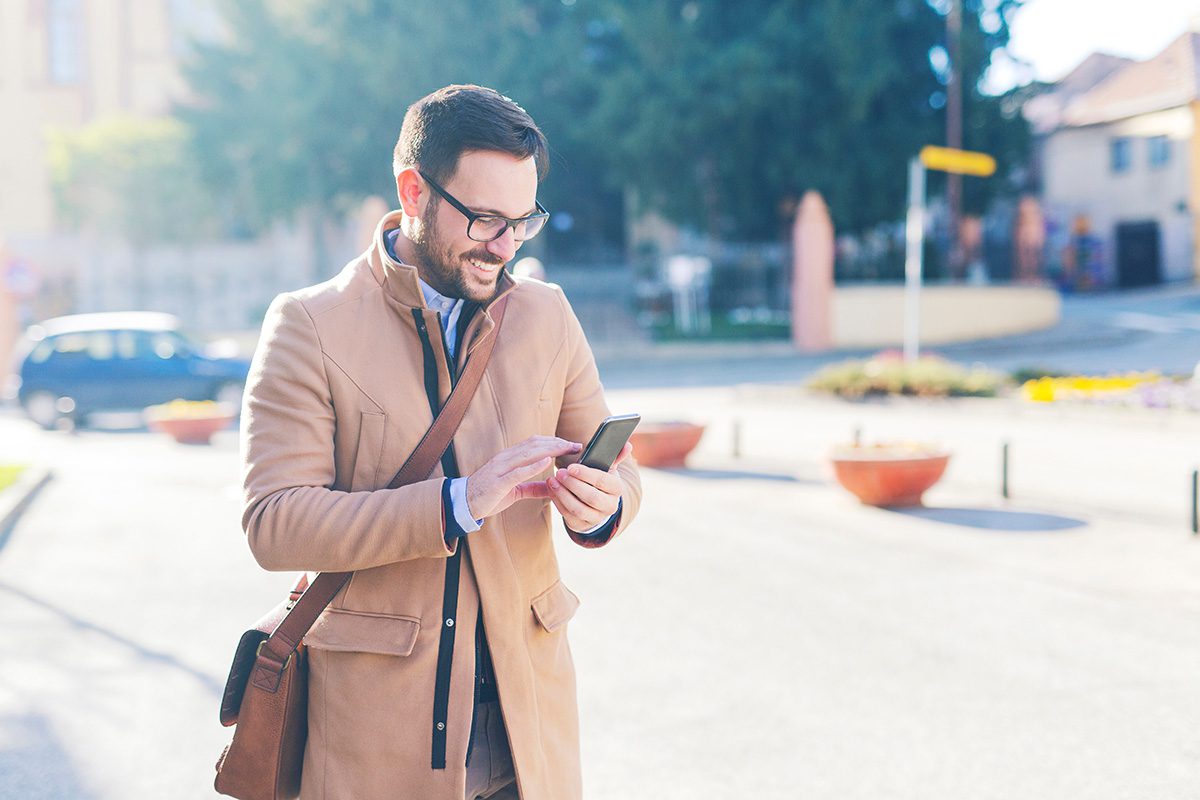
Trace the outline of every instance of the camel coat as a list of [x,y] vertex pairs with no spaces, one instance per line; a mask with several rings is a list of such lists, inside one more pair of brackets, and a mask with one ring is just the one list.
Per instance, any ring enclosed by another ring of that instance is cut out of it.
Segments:
[[[431,339],[440,404],[452,385],[437,315],[425,307],[415,269],[392,260],[383,244],[383,231],[400,225],[396,212],[381,220],[371,248],[327,282],[277,297],[268,311],[248,381],[241,429],[245,500],[242,521],[254,557],[266,570],[355,572],[305,638],[310,669],[309,730],[301,794],[303,798],[462,800],[465,790],[465,766],[473,721],[476,618],[481,609],[522,799],[569,800],[582,794],[574,670],[565,631],[580,602],[559,577],[549,500],[519,501],[466,537],[453,622],[443,619],[445,586],[455,551],[444,540],[441,466],[429,479],[397,489],[385,489],[433,421],[425,380],[427,357],[412,310],[417,308]],[[609,410],[589,346],[565,296],[557,286],[502,275],[497,296],[508,295],[509,307],[490,364],[452,444],[461,475],[469,475],[499,451],[540,433],[585,443]],[[580,546],[601,546],[625,529],[638,511],[641,491],[636,465],[629,459],[617,469],[623,484],[622,511],[609,536],[590,539],[566,532]],[[457,347],[459,365],[494,328],[486,307],[474,314]],[[435,718],[435,679],[442,673],[450,692],[444,722]],[[447,625],[457,632],[449,648],[444,644]],[[446,766],[438,767],[439,737]]]

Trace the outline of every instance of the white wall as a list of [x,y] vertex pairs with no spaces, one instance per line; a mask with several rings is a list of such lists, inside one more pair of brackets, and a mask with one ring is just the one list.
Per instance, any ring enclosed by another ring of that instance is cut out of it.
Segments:
[[[920,337],[923,344],[942,344],[1017,334],[1053,327],[1061,319],[1061,299],[1056,289],[1036,286],[956,286],[937,285],[922,287],[920,303]],[[899,285],[836,286],[832,298],[833,346],[837,348],[858,348],[900,346],[904,339],[905,307],[904,286]]]
[[[1115,227],[1119,222],[1158,221],[1160,229],[1163,278],[1167,281],[1183,281],[1193,279],[1192,246],[1192,212],[1189,208],[1190,142],[1194,127],[1190,108],[1182,107],[1107,124],[1064,129],[1051,134],[1046,140],[1043,161],[1045,211],[1068,228],[1077,214],[1086,214],[1091,221],[1093,232],[1103,240],[1108,282],[1116,284],[1116,250]],[[1132,137],[1132,159],[1129,169],[1114,174],[1110,167],[1110,141],[1118,137]],[[1149,137],[1167,135],[1172,143],[1169,163],[1156,168],[1149,165]]]

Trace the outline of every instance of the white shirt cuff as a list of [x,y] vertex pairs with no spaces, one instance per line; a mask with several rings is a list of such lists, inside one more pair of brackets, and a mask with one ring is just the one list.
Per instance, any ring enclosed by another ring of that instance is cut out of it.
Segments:
[[480,529],[483,520],[476,520],[471,516],[466,494],[467,484],[467,477],[451,479],[450,492],[452,510],[456,521],[463,531],[469,533]]

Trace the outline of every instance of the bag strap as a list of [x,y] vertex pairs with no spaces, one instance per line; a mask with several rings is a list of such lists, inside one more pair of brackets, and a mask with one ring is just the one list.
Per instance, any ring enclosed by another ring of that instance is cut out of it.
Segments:
[[[508,299],[504,296],[489,309],[495,324],[491,333],[468,359],[462,374],[430,428],[387,488],[395,488],[426,479],[450,443],[482,378],[499,335]],[[260,645],[251,681],[258,687],[273,692],[277,689],[287,662],[320,614],[349,580],[353,572],[321,572],[306,589],[302,587],[304,577],[292,593],[303,592],[270,636]]]

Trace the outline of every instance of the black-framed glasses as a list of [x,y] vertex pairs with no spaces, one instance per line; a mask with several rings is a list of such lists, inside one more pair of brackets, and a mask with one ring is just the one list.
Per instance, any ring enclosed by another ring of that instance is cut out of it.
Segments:
[[509,229],[513,229],[515,241],[522,242],[531,239],[542,230],[550,215],[540,202],[534,200],[537,213],[515,219],[493,214],[480,214],[472,211],[455,198],[423,172],[418,171],[422,178],[448,202],[468,219],[467,236],[476,242],[491,242],[501,237]]

